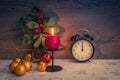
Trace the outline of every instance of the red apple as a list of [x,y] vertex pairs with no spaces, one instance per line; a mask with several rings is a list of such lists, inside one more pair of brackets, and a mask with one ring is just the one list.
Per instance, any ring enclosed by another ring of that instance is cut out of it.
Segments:
[[45,61],[46,61],[48,65],[51,61],[52,60],[51,55],[50,53],[46,52],[47,53],[43,53],[43,54],[40,59],[40,60]]

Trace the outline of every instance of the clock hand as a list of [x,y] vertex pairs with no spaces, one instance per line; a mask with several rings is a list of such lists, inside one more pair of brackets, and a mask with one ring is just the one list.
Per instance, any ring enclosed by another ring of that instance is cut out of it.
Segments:
[[83,49],[83,39],[82,41],[82,47],[81,51],[85,51]]

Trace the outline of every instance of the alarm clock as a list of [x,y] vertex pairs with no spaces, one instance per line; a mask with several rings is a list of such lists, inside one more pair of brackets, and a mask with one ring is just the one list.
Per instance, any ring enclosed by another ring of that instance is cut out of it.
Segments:
[[94,38],[90,35],[89,31],[85,29],[80,29],[81,32],[81,30],[87,32],[87,34],[82,35],[78,34],[74,34],[71,38],[71,39],[73,42],[72,47],[71,45],[71,50],[72,56],[76,61],[81,62],[87,62],[88,61],[93,57],[95,49],[93,43]]

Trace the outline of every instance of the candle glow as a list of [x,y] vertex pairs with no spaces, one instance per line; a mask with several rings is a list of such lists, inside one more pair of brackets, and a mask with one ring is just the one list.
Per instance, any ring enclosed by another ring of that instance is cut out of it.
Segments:
[[51,34],[54,35],[54,29],[52,27]]

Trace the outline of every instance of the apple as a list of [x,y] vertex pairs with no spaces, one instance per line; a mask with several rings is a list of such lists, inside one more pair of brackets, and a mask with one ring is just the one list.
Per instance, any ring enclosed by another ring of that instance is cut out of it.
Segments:
[[52,58],[50,53],[46,52],[45,54],[44,52],[40,59],[42,61],[46,61],[48,65],[51,61],[52,59]]

